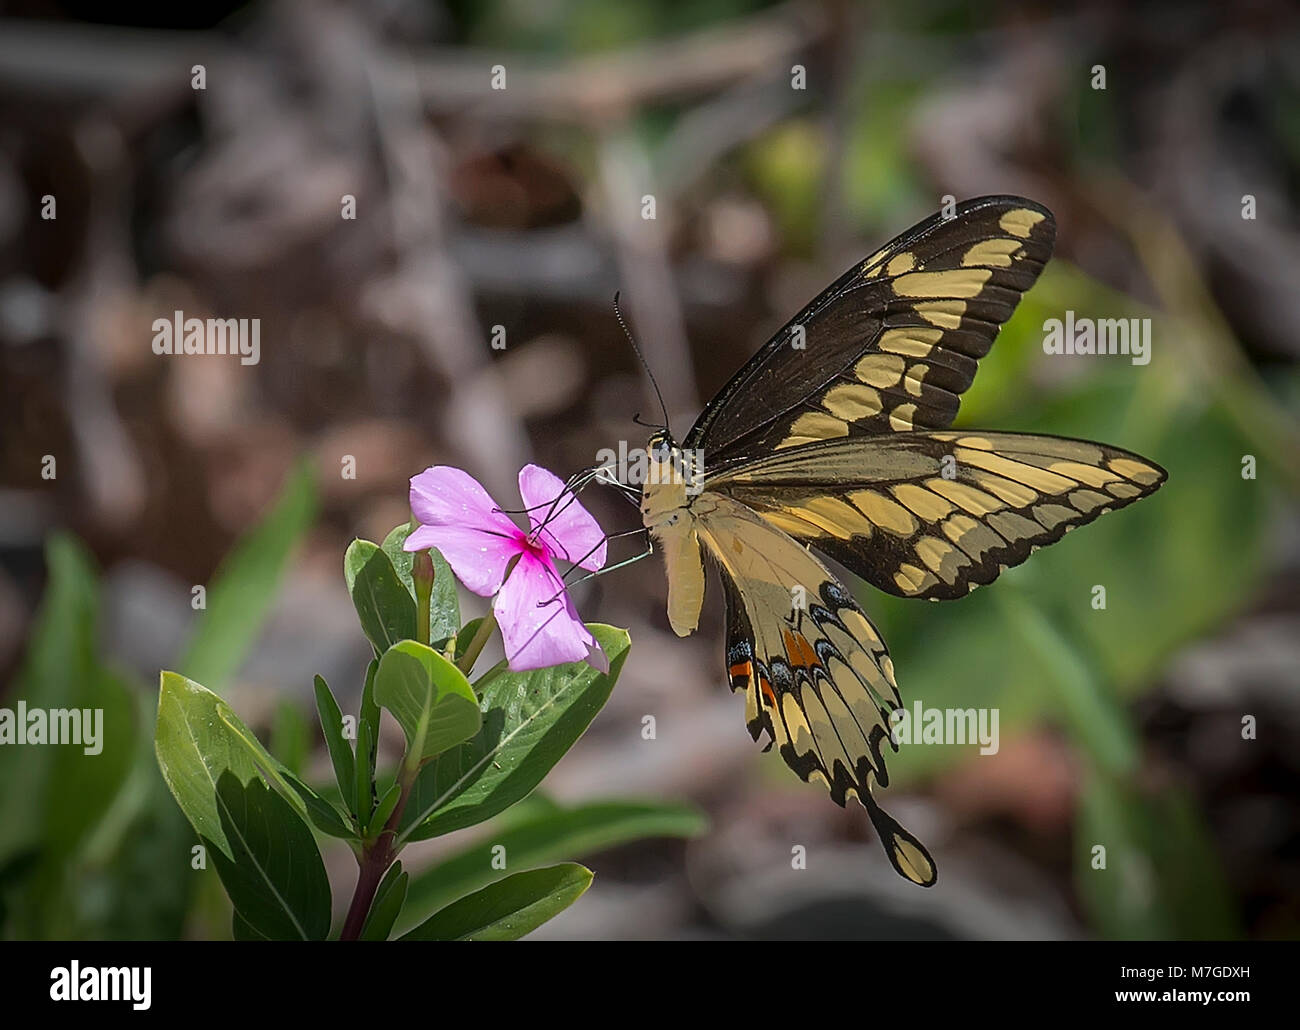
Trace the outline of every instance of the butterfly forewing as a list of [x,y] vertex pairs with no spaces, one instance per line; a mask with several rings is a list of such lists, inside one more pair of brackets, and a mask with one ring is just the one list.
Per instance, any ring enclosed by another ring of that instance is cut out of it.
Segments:
[[820,440],[948,426],[998,330],[1050,258],[1056,226],[1048,210],[1022,198],[988,196],[959,205],[951,218],[935,215],[848,271],[787,324],[741,369],[691,429],[684,446],[701,450],[714,469],[745,461],[747,457]]

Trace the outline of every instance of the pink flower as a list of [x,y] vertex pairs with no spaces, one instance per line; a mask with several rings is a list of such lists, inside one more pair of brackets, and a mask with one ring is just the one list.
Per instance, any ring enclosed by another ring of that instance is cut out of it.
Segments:
[[[409,535],[403,547],[407,552],[436,547],[468,589],[483,597],[495,595],[493,610],[503,638],[509,668],[514,671],[537,669],[583,659],[602,672],[608,672],[608,659],[577,614],[554,563],[557,558],[594,572],[602,568],[606,560],[605,536],[595,520],[555,475],[532,463],[519,471],[519,490],[529,516],[530,530],[525,533],[498,507],[482,485],[461,469],[436,465],[411,478],[410,506],[421,525]],[[507,569],[515,558],[517,562],[507,578]]]

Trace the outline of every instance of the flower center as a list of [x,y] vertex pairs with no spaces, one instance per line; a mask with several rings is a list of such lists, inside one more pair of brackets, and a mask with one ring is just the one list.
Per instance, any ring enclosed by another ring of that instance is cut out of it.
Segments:
[[531,533],[525,536],[521,534],[521,538],[519,544],[521,550],[538,559],[546,559],[549,555],[548,549],[535,538],[534,534]]

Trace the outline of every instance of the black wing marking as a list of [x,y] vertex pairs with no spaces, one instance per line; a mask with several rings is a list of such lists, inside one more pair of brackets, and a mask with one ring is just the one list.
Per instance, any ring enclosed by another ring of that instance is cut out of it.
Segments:
[[706,408],[686,438],[684,446],[701,450],[708,469],[716,469],[779,449],[821,439],[947,427],[999,329],[1050,258],[1056,225],[1048,209],[1019,197],[983,197],[959,205],[953,218],[930,217],[848,271],[799,313],[742,368]]

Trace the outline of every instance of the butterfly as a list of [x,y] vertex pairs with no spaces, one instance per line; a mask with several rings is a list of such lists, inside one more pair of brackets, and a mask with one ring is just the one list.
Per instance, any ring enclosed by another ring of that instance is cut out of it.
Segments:
[[920,886],[936,883],[936,863],[920,841],[880,808],[874,794],[889,783],[884,750],[898,751],[889,716],[903,705],[887,646],[850,590],[826,567],[824,555],[879,589],[904,598],[959,599],[1072,529],[1155,492],[1167,477],[1161,466],[1119,447],[1051,436],[949,429],[981,358],[1050,257],[1056,224],[1047,208],[1021,197],[989,196],[964,202],[950,217],[932,216],[851,268],[776,333],[709,403],[679,446],[665,426],[650,437],[640,503],[644,527],[665,558],[670,627],[682,637],[697,629],[708,565],[717,571],[726,598],[726,670],[731,689],[745,693],[747,727],[756,742],[763,734],[795,773],[826,788],[840,807],[853,798],[864,806],[897,873]]

